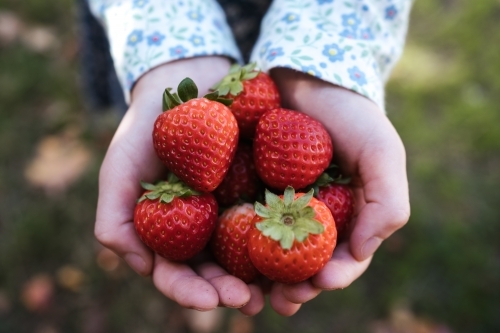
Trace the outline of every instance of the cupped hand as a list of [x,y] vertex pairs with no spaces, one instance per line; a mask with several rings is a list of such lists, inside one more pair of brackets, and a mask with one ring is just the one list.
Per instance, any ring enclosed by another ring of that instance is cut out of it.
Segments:
[[270,302],[275,311],[286,316],[291,315],[298,311],[301,304],[314,298],[323,290],[341,289],[348,286],[367,270],[374,253],[383,241],[408,222],[410,212],[405,150],[402,142],[397,132],[381,109],[373,102],[357,93],[326,82],[306,74],[283,68],[276,68],[271,71],[271,75],[279,87],[284,107],[303,112],[322,122],[332,137],[334,149],[334,162],[341,167],[343,174],[351,177],[356,203],[353,227],[348,241],[338,244],[331,259],[323,269],[309,280],[293,285],[273,284],[270,294]]
[[162,95],[165,88],[170,87],[175,89],[180,81],[186,77],[192,78],[196,82],[201,96],[205,93],[228,72],[230,64],[228,59],[220,57],[202,57],[176,61],[155,68],[143,75],[132,89],[130,107],[120,124],[108,149],[100,170],[98,203],[95,227],[95,237],[106,247],[112,250],[125,260],[136,272],[144,276],[152,276],[153,282],[159,291],[184,307],[202,310],[209,310],[219,306],[223,306],[239,308],[245,305],[246,312],[253,315],[263,307],[263,299],[259,289],[254,286],[248,286],[240,280],[228,274],[216,264],[210,262],[200,265],[189,265],[170,261],[152,253],[138,238],[133,223],[133,214],[136,202],[142,193],[139,181],[155,182],[165,176],[165,169],[155,154],[152,139],[153,122],[162,111]]

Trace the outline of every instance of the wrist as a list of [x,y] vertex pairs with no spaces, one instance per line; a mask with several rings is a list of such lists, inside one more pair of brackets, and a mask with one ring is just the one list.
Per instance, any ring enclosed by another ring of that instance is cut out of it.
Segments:
[[131,109],[136,105],[141,105],[141,108],[146,108],[160,114],[162,105],[161,100],[165,88],[172,87],[175,91],[178,85],[184,78],[189,77],[196,83],[200,95],[207,93],[210,87],[225,76],[229,70],[231,63],[228,58],[220,56],[207,56],[184,59],[166,63],[154,68],[141,76],[134,86],[131,92]]
[[280,91],[283,106],[289,108],[308,113],[338,112],[347,111],[354,107],[379,113],[384,116],[384,112],[377,106],[375,102],[356,92],[320,79],[305,73],[286,68],[276,68],[271,70],[271,76],[276,83]]

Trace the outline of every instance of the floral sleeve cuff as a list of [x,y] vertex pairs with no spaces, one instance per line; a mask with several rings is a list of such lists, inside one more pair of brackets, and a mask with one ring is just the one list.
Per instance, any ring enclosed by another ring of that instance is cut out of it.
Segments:
[[131,88],[140,76],[152,68],[164,63],[184,58],[207,55],[223,55],[241,62],[241,56],[225,18],[223,11],[215,0],[193,1],[132,0],[128,1],[112,0],[88,0],[93,13],[103,24],[109,37],[111,53],[117,74],[125,95],[125,100],[129,102]]
[[357,92],[371,99],[384,111],[384,86],[392,68],[402,53],[412,0],[315,0],[302,1],[296,0],[275,0],[262,22],[261,33],[252,53],[251,60],[256,61],[262,70],[267,71],[276,67],[286,67],[307,73],[321,79]]

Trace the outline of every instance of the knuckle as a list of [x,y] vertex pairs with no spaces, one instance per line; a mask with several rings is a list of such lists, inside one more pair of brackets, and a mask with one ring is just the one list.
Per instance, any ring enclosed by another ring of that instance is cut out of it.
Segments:
[[397,230],[401,228],[409,221],[410,215],[410,211],[409,204],[407,208],[405,208],[396,210],[393,214],[390,225],[393,229],[393,230]]
[[94,235],[95,237],[103,246],[108,247],[116,242],[115,241],[115,240],[112,234],[112,233],[107,232],[100,227],[99,228],[99,223],[96,223],[95,226],[94,231]]

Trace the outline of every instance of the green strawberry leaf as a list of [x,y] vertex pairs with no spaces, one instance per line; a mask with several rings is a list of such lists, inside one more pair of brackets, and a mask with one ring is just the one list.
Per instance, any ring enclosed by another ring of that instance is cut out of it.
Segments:
[[254,209],[257,215],[264,218],[269,218],[270,216],[270,214],[269,209],[259,202],[255,202],[254,207]]
[[220,96],[219,91],[216,90],[203,96],[207,99],[209,100],[218,102],[226,106],[230,106],[231,105],[233,101],[232,99],[222,98]]
[[242,81],[254,79],[260,72],[255,70],[256,66],[256,63],[251,63],[242,67],[238,64],[233,64],[230,69],[227,75],[223,79],[213,86],[212,85],[211,90],[215,90],[219,91],[219,96],[225,96],[229,94],[229,93],[234,96],[238,96],[243,90],[243,86]]
[[160,193],[156,192],[153,192],[146,194],[145,197],[146,198],[150,200],[154,200],[158,199],[161,195]]
[[[299,198],[293,202],[291,202],[291,204],[292,208],[298,210],[302,210],[306,208],[311,199],[313,195],[313,191],[309,191],[304,195]],[[286,189],[285,192],[286,194]]]
[[258,71],[252,71],[254,72],[246,73],[242,76],[242,80],[249,80],[253,79],[257,77],[259,73]]
[[171,88],[166,88],[163,95],[163,101],[162,103],[163,107],[163,111],[165,111],[170,110],[179,105],[182,104],[177,95],[170,92]]
[[190,100],[198,97],[198,89],[196,85],[193,80],[187,77],[180,82],[177,91],[180,98],[183,102],[186,102]]
[[156,186],[152,184],[144,182],[145,181],[141,181],[140,183],[142,188],[146,190],[152,191],[156,189]]
[[200,193],[192,189],[180,180],[174,175],[171,172],[168,177],[169,182],[161,181],[155,184],[149,184],[141,181],[141,184],[148,192],[144,194],[139,198],[138,202],[141,202],[147,199],[150,200],[155,200],[160,199],[160,202],[165,203],[169,203],[176,197],[188,197],[194,195],[200,195]]

